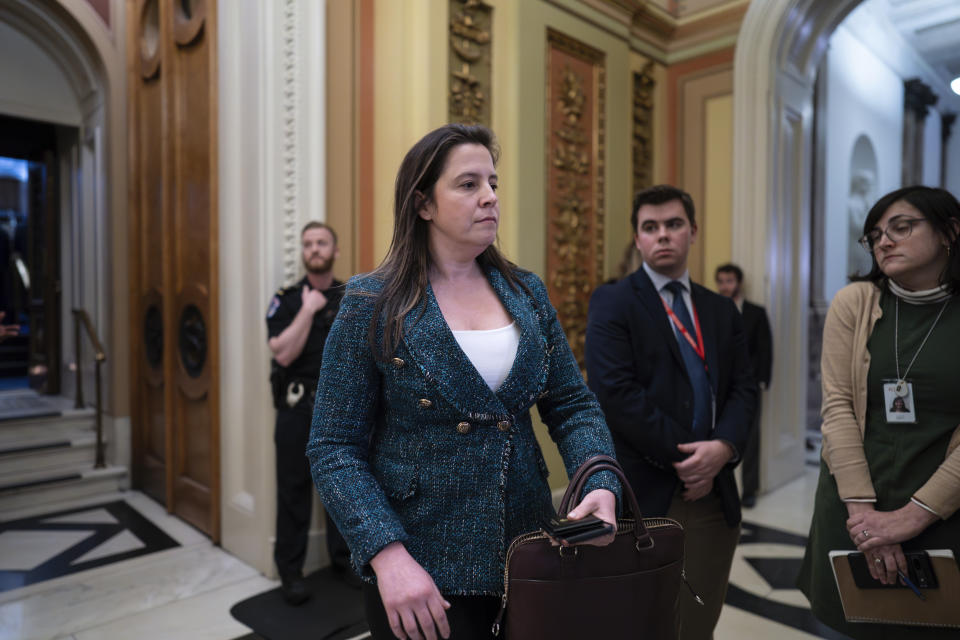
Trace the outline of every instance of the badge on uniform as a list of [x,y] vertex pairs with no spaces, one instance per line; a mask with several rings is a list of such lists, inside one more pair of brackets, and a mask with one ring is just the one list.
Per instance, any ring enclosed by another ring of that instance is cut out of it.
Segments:
[[279,308],[281,303],[279,297],[275,295],[271,300],[267,312],[267,318],[271,318]]
[[883,381],[883,394],[886,419],[888,423],[917,423],[912,381],[888,379]]
[[290,383],[287,388],[286,400],[288,407],[292,408],[297,405],[297,404],[303,396],[305,391],[304,386],[301,382],[295,381]]

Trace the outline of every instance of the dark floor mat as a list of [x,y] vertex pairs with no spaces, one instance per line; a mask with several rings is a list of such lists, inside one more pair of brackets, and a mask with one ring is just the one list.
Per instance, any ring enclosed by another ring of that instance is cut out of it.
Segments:
[[279,587],[244,600],[234,605],[230,611],[231,615],[266,640],[343,640],[354,637],[367,631],[361,591],[347,585],[328,568],[324,568],[306,577],[306,582],[311,592],[311,599],[299,606],[290,606],[284,600]]

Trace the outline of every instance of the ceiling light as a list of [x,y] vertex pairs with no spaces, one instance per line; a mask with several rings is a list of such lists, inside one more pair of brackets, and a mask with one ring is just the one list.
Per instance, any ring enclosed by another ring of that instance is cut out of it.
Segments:
[[951,83],[951,88],[956,94],[960,95],[960,76],[956,77]]

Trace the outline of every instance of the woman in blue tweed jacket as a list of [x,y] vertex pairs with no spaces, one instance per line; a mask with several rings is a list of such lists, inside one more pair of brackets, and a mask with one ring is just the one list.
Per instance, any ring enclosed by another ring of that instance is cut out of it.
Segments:
[[[613,446],[601,410],[584,383],[540,278],[509,263],[494,246],[499,219],[494,134],[479,126],[448,125],[426,135],[404,158],[396,180],[394,237],[386,259],[374,273],[351,279],[326,343],[307,454],[321,499],[349,544],[355,569],[365,580],[365,601],[373,638],[487,638],[502,592],[506,547],[514,536],[537,528],[552,512],[546,465],[533,433],[529,410],[535,403],[562,455],[568,474],[594,454],[613,455]],[[617,479],[606,473],[594,475],[571,518],[592,514],[615,525]],[[612,534],[594,542],[609,544]]]

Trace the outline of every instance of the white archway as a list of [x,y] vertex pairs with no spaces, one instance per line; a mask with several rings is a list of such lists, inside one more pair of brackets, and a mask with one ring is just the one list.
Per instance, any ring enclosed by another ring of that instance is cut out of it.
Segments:
[[733,254],[748,273],[765,274],[761,284],[752,288],[751,295],[766,304],[773,325],[775,358],[771,390],[764,405],[764,432],[761,476],[764,489],[773,489],[802,474],[805,449],[808,339],[807,312],[810,300],[810,259],[812,192],[814,86],[818,64],[836,27],[862,0],[766,0],[751,3],[738,36],[734,62],[734,131]]
[[[26,40],[33,51],[43,55],[49,68],[57,68],[65,85],[62,89],[76,98],[67,105],[19,105],[12,101],[0,100],[0,113],[44,121],[70,127],[58,142],[60,161],[58,174],[61,196],[61,232],[63,361],[73,361],[73,335],[70,308],[86,308],[105,343],[108,356],[105,407],[108,414],[105,429],[111,445],[110,458],[114,464],[129,464],[128,371],[127,352],[128,318],[125,304],[116,304],[115,297],[126,299],[127,227],[124,212],[126,205],[126,105],[123,44],[125,25],[122,2],[111,2],[113,31],[85,0],[6,0],[0,4],[0,22]],[[68,393],[75,385],[63,366],[63,387]]]

